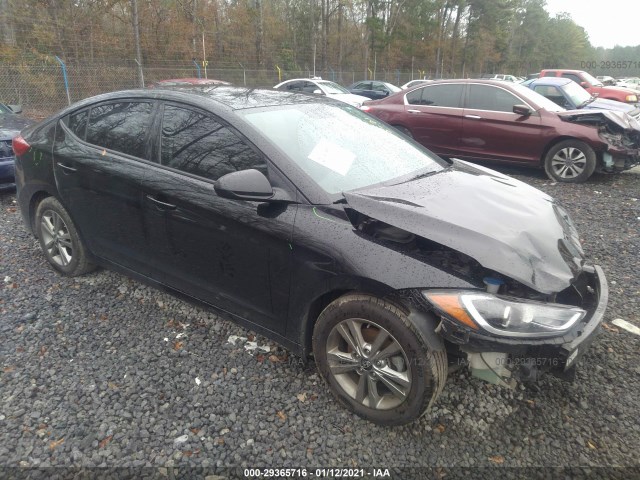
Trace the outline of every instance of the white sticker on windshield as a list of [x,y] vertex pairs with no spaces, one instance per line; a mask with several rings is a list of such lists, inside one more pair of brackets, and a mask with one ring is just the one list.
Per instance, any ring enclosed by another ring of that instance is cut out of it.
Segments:
[[348,172],[355,158],[355,154],[346,149],[322,139],[314,148],[308,156],[309,159],[343,176]]

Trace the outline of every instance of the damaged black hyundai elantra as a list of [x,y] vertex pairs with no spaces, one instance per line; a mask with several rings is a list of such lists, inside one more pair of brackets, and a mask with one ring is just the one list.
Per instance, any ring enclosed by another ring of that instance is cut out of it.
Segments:
[[421,416],[441,393],[451,366],[464,365],[476,376],[493,383],[510,384],[517,380],[532,381],[545,371],[570,378],[577,361],[594,338],[606,308],[608,292],[603,271],[585,258],[576,230],[563,206],[542,192],[497,172],[457,160],[445,161],[382,122],[344,103],[302,94],[222,87],[122,91],[87,99],[28,129],[15,139],[17,198],[27,228],[37,236],[47,261],[62,275],[78,276],[102,265],[228,314],[243,325],[274,339],[305,359],[312,357],[335,397],[355,414],[381,425],[405,424]]

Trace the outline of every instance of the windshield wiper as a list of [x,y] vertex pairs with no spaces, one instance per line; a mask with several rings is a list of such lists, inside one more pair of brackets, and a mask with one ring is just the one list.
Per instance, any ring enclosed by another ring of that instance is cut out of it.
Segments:
[[436,171],[429,171],[414,176],[400,182],[392,184],[393,185],[397,185],[406,183],[420,179],[427,177],[436,173]]
[[590,98],[581,103],[578,107],[579,109],[584,107],[589,104],[593,102],[598,97],[592,96]]

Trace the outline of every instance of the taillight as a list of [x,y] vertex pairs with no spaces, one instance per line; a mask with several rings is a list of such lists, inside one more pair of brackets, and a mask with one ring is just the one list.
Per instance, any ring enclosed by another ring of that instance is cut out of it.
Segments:
[[21,135],[17,135],[19,136],[14,137],[12,141],[12,146],[15,156],[21,156],[27,153],[31,147]]
[[368,112],[372,110],[372,107],[371,107],[367,105],[363,105],[359,108],[363,111]]

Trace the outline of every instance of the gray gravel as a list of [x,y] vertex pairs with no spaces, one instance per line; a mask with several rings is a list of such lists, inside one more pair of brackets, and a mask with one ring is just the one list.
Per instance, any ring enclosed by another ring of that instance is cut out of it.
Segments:
[[[216,467],[305,467],[330,466],[431,467],[436,479],[444,472],[464,472],[449,467],[616,466],[639,467],[637,448],[640,443],[640,337],[615,327],[606,328],[583,359],[574,385],[546,377],[537,392],[520,387],[514,391],[482,383],[463,372],[452,375],[432,412],[411,426],[384,429],[363,421],[338,406],[314,369],[272,342],[239,327],[232,322],[112,272],[102,270],[77,279],[62,278],[47,265],[34,239],[24,230],[13,193],[0,195],[0,466],[151,467],[164,478],[168,467],[202,467],[201,473]],[[611,176],[596,176],[584,185],[553,185],[540,172],[504,170],[562,200],[578,226],[587,253],[606,270],[611,292],[606,324],[618,317],[640,326],[640,172]],[[270,351],[246,350],[252,341]],[[230,344],[229,336],[243,337]]]

